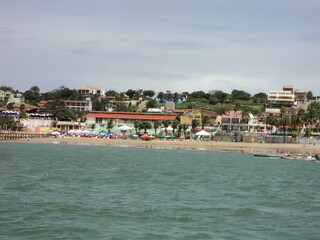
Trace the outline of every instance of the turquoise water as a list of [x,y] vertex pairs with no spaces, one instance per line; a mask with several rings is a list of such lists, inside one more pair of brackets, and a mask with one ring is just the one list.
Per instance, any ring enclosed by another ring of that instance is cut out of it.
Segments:
[[306,161],[262,158],[255,158],[249,154],[239,154],[219,152],[145,149],[97,146],[28,144],[19,143],[0,143],[0,239],[247,239],[261,240],[266,239],[320,239],[320,163]]

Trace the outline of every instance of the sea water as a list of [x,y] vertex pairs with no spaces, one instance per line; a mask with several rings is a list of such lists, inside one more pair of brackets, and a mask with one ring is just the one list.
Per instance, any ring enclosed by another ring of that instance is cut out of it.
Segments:
[[253,239],[257,240],[270,239],[320,239],[320,163],[306,161],[265,158],[256,158],[251,154],[240,154],[224,152],[150,149],[97,146],[18,143],[0,143],[0,239],[162,239]]

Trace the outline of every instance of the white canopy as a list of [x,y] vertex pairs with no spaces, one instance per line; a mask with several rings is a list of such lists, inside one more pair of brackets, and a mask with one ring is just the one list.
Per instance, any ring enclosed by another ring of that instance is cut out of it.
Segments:
[[125,130],[123,131],[128,130],[132,130],[132,128],[126,125],[122,125],[124,126],[121,126],[117,129],[121,130]]
[[198,132],[194,135],[199,136],[210,136],[211,134],[203,130]]
[[60,135],[60,132],[56,131],[52,132],[53,135]]

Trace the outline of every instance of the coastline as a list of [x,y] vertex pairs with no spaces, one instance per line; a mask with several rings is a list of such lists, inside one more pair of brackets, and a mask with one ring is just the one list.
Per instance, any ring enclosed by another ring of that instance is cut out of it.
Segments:
[[149,141],[126,139],[111,139],[91,138],[69,137],[58,138],[52,137],[47,138],[20,139],[15,141],[15,142],[56,144],[93,145],[103,145],[110,146],[129,147],[144,148],[167,149],[197,150],[216,151],[240,152],[253,153],[279,153],[302,154],[313,155],[320,154],[320,145],[306,144],[293,144],[263,143],[232,142],[217,141],[219,142],[211,141],[205,142],[182,140],[159,140],[157,139]]

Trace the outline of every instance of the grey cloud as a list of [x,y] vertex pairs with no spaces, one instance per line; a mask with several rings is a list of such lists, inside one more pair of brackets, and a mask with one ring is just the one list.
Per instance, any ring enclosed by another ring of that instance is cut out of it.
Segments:
[[137,43],[141,46],[150,48],[154,48],[162,50],[174,50],[178,51],[191,50],[197,50],[202,49],[205,47],[203,45],[198,42],[193,41],[177,40],[155,40],[149,39],[151,40],[146,40],[140,41]]

